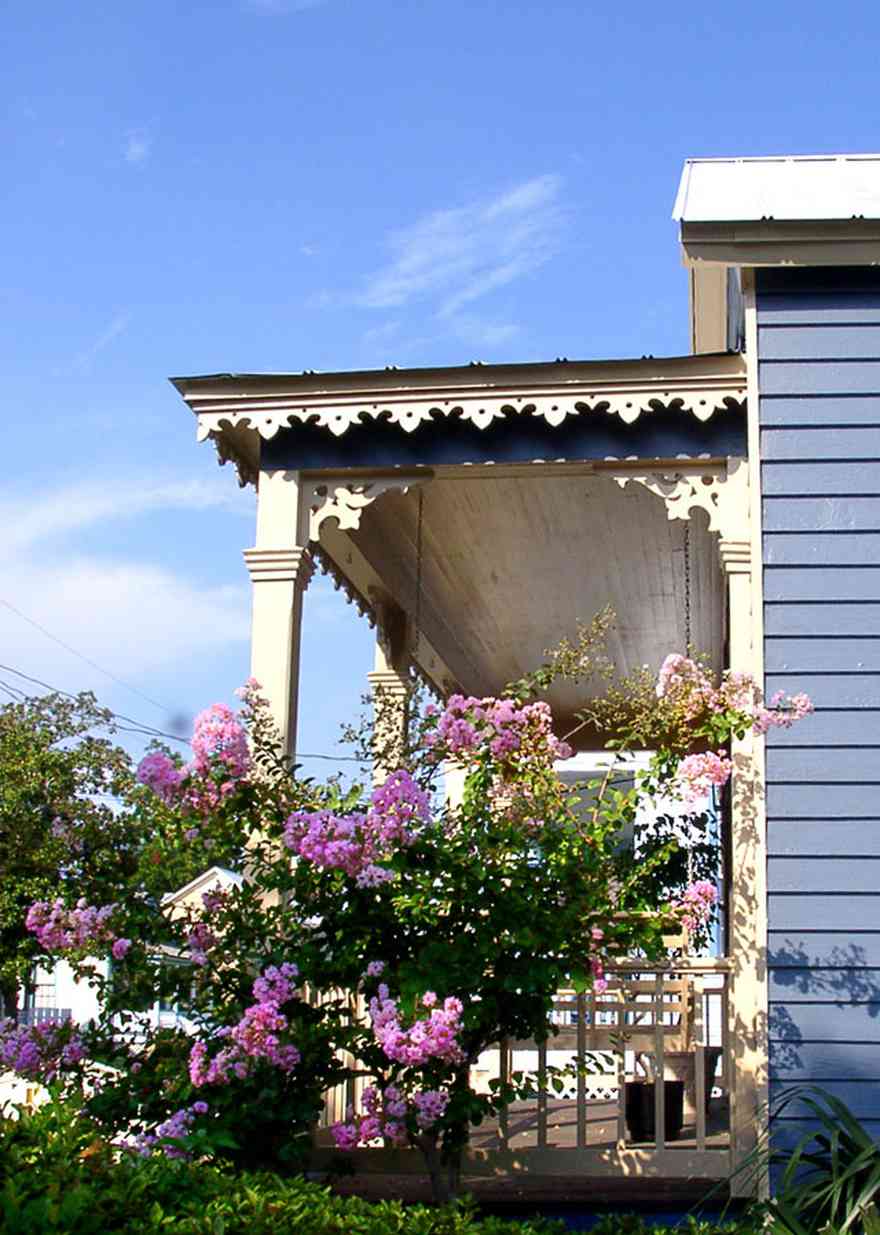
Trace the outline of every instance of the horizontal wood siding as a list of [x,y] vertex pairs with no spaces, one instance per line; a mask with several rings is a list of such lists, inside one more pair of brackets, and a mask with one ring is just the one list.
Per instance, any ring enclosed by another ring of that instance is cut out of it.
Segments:
[[[861,269],[833,271],[764,271],[758,275],[759,378],[764,539],[763,543],[766,692],[805,690],[816,703],[816,714],[791,730],[772,731],[767,741],[770,1051],[771,1096],[777,1097],[791,1084],[818,1084],[836,1094],[872,1127],[880,1127],[880,273]],[[792,1131],[803,1131],[804,1110],[787,1109]]]

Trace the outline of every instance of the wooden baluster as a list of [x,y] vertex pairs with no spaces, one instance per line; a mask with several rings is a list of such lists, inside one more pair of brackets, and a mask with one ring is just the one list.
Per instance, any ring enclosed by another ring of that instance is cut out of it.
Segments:
[[706,1091],[703,992],[703,980],[701,976],[696,976],[693,981],[695,1058],[696,1149],[700,1151],[706,1149]]
[[579,994],[576,1001],[577,1015],[577,1045],[576,1049],[577,1071],[577,1148],[585,1148],[587,1144],[586,1129],[586,1089],[584,1073],[587,1035],[586,1018],[586,1000],[583,994]]
[[654,1033],[655,1045],[654,1090],[655,1144],[658,1151],[665,1149],[665,1095],[664,1072],[664,1042],[665,1030],[663,1020],[663,984],[664,976],[662,971],[658,971],[656,975],[654,995]]
[[547,1046],[546,1039],[538,1043],[538,1086],[537,1109],[537,1147],[542,1149],[547,1147],[548,1139],[548,1109],[547,1086]]
[[[505,1086],[509,1080],[511,1068],[510,1063],[510,1048],[508,1039],[504,1037],[499,1044],[499,1078]],[[509,1122],[507,1105],[505,1104],[499,1112],[498,1126],[500,1144],[503,1149],[509,1149]]]
[[626,1045],[624,1036],[626,1023],[625,1003],[626,995],[625,988],[622,982],[617,991],[616,1023],[618,1040],[616,1048],[618,1093],[617,1136],[618,1147],[623,1147],[626,1142],[626,1108],[625,1104],[626,1084]]

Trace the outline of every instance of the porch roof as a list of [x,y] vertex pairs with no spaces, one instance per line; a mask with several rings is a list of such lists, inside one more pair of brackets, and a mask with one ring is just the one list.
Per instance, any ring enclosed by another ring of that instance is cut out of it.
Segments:
[[476,362],[463,366],[325,373],[221,374],[170,379],[197,417],[199,440],[213,439],[221,461],[233,460],[243,484],[255,482],[259,467],[305,469],[403,466],[545,459],[643,458],[745,454],[745,358],[732,352],[679,357],[489,365]]

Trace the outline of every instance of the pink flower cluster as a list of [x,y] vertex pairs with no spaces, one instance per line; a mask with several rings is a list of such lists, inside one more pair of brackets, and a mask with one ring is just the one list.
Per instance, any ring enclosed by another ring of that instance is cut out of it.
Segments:
[[389,1084],[381,1094],[373,1085],[364,1090],[362,1100],[366,1113],[355,1117],[353,1109],[349,1108],[346,1121],[335,1125],[331,1130],[336,1147],[344,1151],[351,1151],[359,1145],[366,1145],[384,1138],[398,1147],[407,1143],[406,1119],[408,1114],[412,1114],[419,1129],[424,1131],[434,1126],[445,1113],[450,1095],[440,1090],[416,1090],[408,1102],[398,1087]]
[[429,818],[429,798],[406,770],[398,770],[372,793],[370,810],[341,817],[330,811],[293,812],[284,825],[284,842],[292,851],[321,868],[342,870],[361,887],[373,887],[393,879],[393,872],[378,864],[396,848],[409,846],[415,840],[415,828]]
[[[102,948],[114,943],[114,933],[109,922],[119,906],[113,904],[99,908],[88,905],[84,898],[79,899],[74,908],[68,909],[60,898],[51,903],[43,901],[34,902],[28,910],[25,921],[27,929],[35,934],[42,947],[49,951],[82,950],[90,948]],[[123,942],[130,947],[130,941],[116,941]],[[128,950],[125,946],[122,955]]]
[[130,1145],[140,1156],[147,1157],[159,1149],[168,1158],[188,1160],[189,1155],[183,1147],[169,1142],[180,1141],[189,1134],[196,1117],[206,1114],[209,1108],[206,1102],[199,1100],[188,1107],[179,1109],[163,1122],[156,1126],[153,1132],[140,1135]]
[[602,993],[607,990],[608,982],[605,972],[604,961],[598,951],[598,947],[604,938],[604,932],[601,928],[593,926],[590,932],[590,943],[588,961],[593,979],[593,989],[598,993]]
[[709,794],[713,786],[722,787],[729,780],[733,766],[731,760],[721,752],[710,752],[691,754],[682,759],[677,768],[673,783],[673,792],[690,804],[702,802]]
[[769,701],[769,707],[759,707],[756,711],[754,729],[759,734],[766,733],[771,727],[788,728],[814,711],[814,705],[806,694],[799,693],[787,698],[783,691],[777,691]]
[[487,749],[494,759],[504,762],[526,759],[548,765],[571,757],[572,751],[568,744],[557,739],[552,731],[552,716],[549,706],[542,701],[518,707],[511,699],[465,697],[457,694],[450,697],[442,713],[428,708],[430,726],[424,740],[438,759],[448,755],[456,757],[474,756]]
[[689,932],[694,932],[699,926],[704,925],[711,919],[713,908],[717,901],[718,895],[716,887],[707,880],[701,880],[693,883],[685,890],[679,903],[679,907],[682,912],[682,923]]
[[198,966],[205,966],[208,962],[208,952],[217,945],[218,941],[217,937],[207,923],[200,921],[193,924],[186,937],[186,942],[190,952],[190,957],[193,963]]
[[734,711],[744,714],[752,724],[754,732],[762,734],[772,727],[787,728],[811,713],[814,709],[811,700],[803,693],[788,697],[780,690],[765,705],[754,679],[749,674],[729,672],[725,673],[719,686],[715,687],[705,670],[693,660],[677,653],[666,656],[659,672],[656,688],[657,698],[666,698],[681,706],[687,719],[695,719],[705,711],[715,712]]
[[12,1018],[0,1020],[0,1070],[8,1069],[31,1081],[50,1082],[66,1069],[74,1067],[85,1058],[85,1048],[72,1023],[19,1026]]
[[245,731],[232,710],[227,704],[217,703],[204,710],[196,717],[191,745],[194,753],[193,767],[199,774],[208,775],[220,768],[224,769],[229,779],[240,780],[246,776],[250,767],[250,755]]
[[[192,740],[193,760],[181,768],[164,752],[151,752],[141,761],[137,769],[137,777],[168,805],[177,805],[204,814],[213,809],[235,789],[236,783],[246,777],[250,768],[250,755],[245,729],[227,705],[217,702],[196,716]],[[186,839],[196,839],[198,832],[189,828]]]
[[136,771],[137,779],[151,790],[167,805],[171,805],[177,798],[186,773],[183,769],[179,768],[169,756],[162,752],[154,751],[143,758],[139,764]]
[[409,1066],[418,1066],[437,1059],[452,1063],[461,1063],[464,1056],[457,1039],[461,1026],[462,1002],[454,997],[446,997],[441,1008],[437,1006],[437,995],[433,992],[426,992],[422,998],[422,1005],[430,1011],[426,1017],[417,1018],[407,1030],[402,1027],[397,1001],[390,997],[388,988],[384,983],[379,985],[378,994],[370,1000],[369,1011],[374,1034],[386,1056],[392,1061]]
[[229,1042],[211,1059],[205,1042],[196,1042],[191,1049],[189,1061],[189,1075],[194,1086],[228,1083],[233,1076],[244,1080],[256,1060],[265,1060],[285,1072],[292,1072],[300,1060],[300,1051],[292,1044],[282,1042],[280,1037],[288,1028],[288,1018],[280,1011],[283,1004],[299,996],[295,981],[298,975],[297,965],[285,963],[280,966],[269,966],[252,986],[256,1003],[246,1009],[238,1024],[220,1029],[215,1036]]

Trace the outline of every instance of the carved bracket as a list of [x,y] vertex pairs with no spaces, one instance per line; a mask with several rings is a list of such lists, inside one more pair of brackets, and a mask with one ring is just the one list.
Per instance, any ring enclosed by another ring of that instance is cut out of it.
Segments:
[[630,483],[638,483],[664,500],[668,520],[688,520],[695,509],[703,510],[709,515],[709,530],[719,533],[725,540],[741,542],[749,540],[749,495],[747,463],[745,459],[731,458],[724,464],[691,464],[679,471],[627,471],[611,475],[622,489]]
[[432,473],[424,472],[417,474],[397,474],[347,483],[336,477],[325,478],[317,477],[309,480],[305,497],[309,510],[309,540],[319,542],[321,526],[326,519],[335,519],[340,530],[353,530],[359,527],[363,510],[386,492],[394,490],[405,494],[412,488],[425,483],[431,478]]

